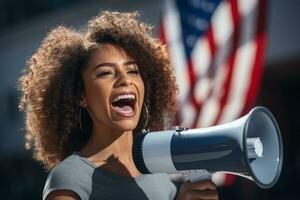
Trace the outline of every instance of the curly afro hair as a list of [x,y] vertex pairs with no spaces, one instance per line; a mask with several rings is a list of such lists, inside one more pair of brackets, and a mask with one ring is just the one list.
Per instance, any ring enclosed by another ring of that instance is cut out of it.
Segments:
[[25,122],[26,126],[25,145],[27,149],[34,147],[34,157],[43,164],[45,168],[50,170],[74,151],[80,150],[86,143],[89,137],[92,124],[87,112],[83,114],[83,121],[86,128],[83,135],[79,126],[79,122],[80,98],[83,91],[83,85],[82,72],[92,50],[105,43],[111,43],[120,46],[136,61],[145,85],[145,97],[144,101],[149,111],[148,117],[143,109],[139,122],[133,134],[140,133],[148,118],[147,130],[162,130],[172,123],[177,107],[176,100],[177,90],[174,73],[169,61],[165,46],[151,36],[152,27],[137,20],[138,13],[125,13],[104,11],[89,21],[86,32],[81,32],[61,26],[54,28],[46,37],[39,48],[28,61],[24,74],[20,78],[19,87],[22,93],[19,106],[26,114]]

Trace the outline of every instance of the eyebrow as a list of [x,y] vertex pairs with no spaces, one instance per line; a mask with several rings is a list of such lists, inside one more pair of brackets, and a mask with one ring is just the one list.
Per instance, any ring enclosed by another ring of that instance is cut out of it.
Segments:
[[[94,70],[92,71],[94,71],[98,68],[100,67],[107,66],[115,67],[116,65],[116,64],[108,62],[103,62],[105,63],[96,64],[98,65],[94,66]],[[130,60],[125,62],[122,64],[126,66],[135,64],[136,66],[136,62],[134,60]]]

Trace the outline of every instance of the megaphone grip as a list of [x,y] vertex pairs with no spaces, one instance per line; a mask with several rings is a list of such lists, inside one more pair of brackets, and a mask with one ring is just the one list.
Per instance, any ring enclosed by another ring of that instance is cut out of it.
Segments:
[[182,171],[183,175],[185,176],[187,181],[189,181],[193,183],[199,181],[207,180],[212,178],[211,172],[210,174],[207,170],[203,169],[198,169],[200,170],[192,170]]

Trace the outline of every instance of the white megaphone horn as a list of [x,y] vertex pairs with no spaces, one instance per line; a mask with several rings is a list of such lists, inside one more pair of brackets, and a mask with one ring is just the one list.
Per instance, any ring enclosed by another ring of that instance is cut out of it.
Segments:
[[269,188],[273,186],[279,178],[281,171],[283,159],[283,148],[280,130],[274,117],[270,111],[263,107],[255,107],[246,115],[232,122],[221,125],[206,128],[190,129],[177,128],[173,130],[154,132],[147,132],[136,136],[133,145],[133,158],[136,166],[141,173],[180,173],[192,170],[200,170],[207,171],[211,173],[218,172],[226,172],[248,178],[254,181],[259,186],[263,188]]

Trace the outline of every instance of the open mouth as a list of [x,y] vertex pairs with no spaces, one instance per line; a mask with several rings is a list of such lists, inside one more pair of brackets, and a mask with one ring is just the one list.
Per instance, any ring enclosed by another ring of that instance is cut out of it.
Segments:
[[119,95],[114,98],[111,105],[112,105],[113,110],[119,114],[120,115],[128,117],[128,116],[132,116],[134,115],[136,100],[136,98],[134,94],[122,94],[124,95]]

